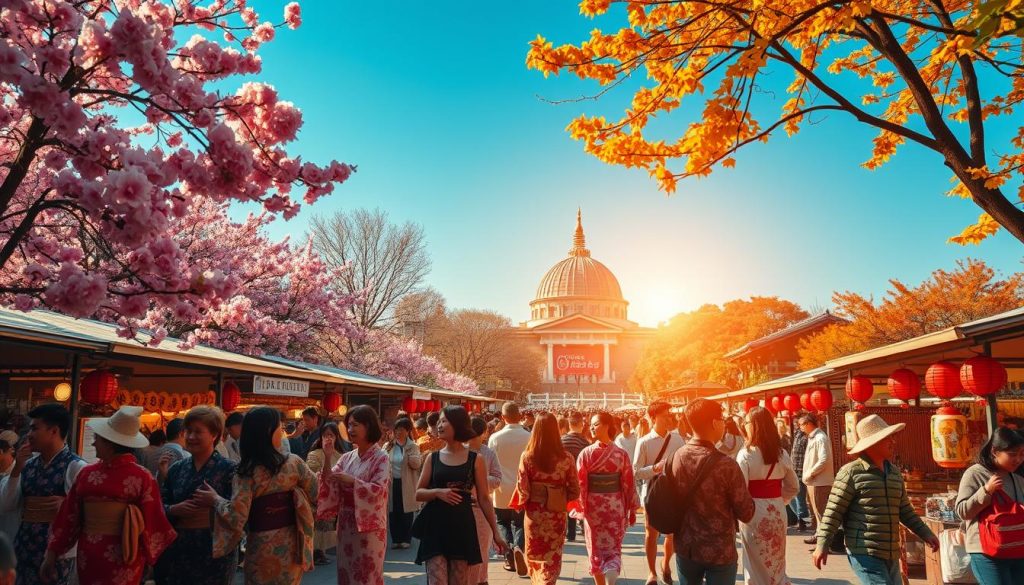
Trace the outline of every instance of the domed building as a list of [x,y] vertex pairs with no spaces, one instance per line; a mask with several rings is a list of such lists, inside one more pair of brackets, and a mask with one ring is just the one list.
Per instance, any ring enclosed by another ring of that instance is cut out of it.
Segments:
[[545,347],[547,356],[540,393],[576,395],[582,394],[622,394],[646,343],[655,331],[628,320],[628,301],[624,298],[618,279],[607,266],[593,258],[587,246],[581,215],[578,210],[573,243],[567,257],[554,265],[541,279],[535,297],[530,303],[530,319],[519,326],[519,335]]

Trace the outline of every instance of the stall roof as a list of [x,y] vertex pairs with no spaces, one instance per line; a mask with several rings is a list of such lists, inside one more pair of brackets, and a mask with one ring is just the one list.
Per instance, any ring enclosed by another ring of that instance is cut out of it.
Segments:
[[827,361],[824,366],[791,375],[787,377],[759,384],[734,392],[718,394],[712,399],[726,399],[763,393],[769,391],[815,383],[823,380],[872,363],[890,361],[912,354],[932,353],[949,348],[977,344],[977,337],[1024,326],[1024,306],[1010,311],[947,328],[906,340]]
[[[168,337],[155,347],[120,337],[113,324],[87,319],[80,319],[47,310],[19,311],[0,307],[0,338],[11,338],[72,349],[85,349],[114,356],[131,356],[158,360],[193,367],[197,365],[226,370],[239,371],[341,384],[348,384],[406,391],[422,390],[446,396],[468,397],[477,400],[492,401],[489,397],[473,396],[446,390],[438,390],[376,377],[359,372],[272,356],[254,357],[202,345],[186,350],[179,347],[180,340]],[[146,332],[140,332],[139,338],[146,342],[150,337]]]

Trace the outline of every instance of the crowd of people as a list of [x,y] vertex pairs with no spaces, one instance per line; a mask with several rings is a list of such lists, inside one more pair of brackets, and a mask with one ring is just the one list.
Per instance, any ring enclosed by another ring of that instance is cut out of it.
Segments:
[[[515,403],[505,403],[499,414],[472,415],[459,405],[420,415],[401,412],[386,424],[370,406],[353,406],[339,424],[308,407],[295,427],[286,429],[276,408],[260,407],[226,416],[214,406],[199,406],[147,436],[140,431],[141,408],[123,406],[109,418],[88,420],[98,461],[88,465],[66,445],[71,415],[61,404],[45,404],[32,409],[26,433],[0,432],[0,583],[137,585],[147,578],[159,584],[228,584],[240,566],[247,584],[297,584],[312,566],[335,563],[338,584],[383,584],[385,549],[416,548],[429,585],[486,585],[489,560],[495,552],[505,568],[538,584],[554,584],[560,575],[564,543],[583,536],[594,583],[614,585],[622,573],[622,539],[645,505],[646,584],[734,584],[740,559],[747,585],[787,585],[786,530],[812,531],[813,563],[821,568],[832,553],[842,552],[863,584],[900,584],[900,523],[936,549],[940,542],[910,506],[900,471],[890,463],[896,435],[902,428],[872,414],[859,421],[853,460],[835,471],[831,442],[814,413],[799,413],[792,425],[761,407],[730,417],[717,402],[697,398],[677,417],[666,402],[653,402],[644,413],[616,416],[607,412],[522,412]],[[956,509],[966,522],[966,548],[981,585],[1024,583],[1024,561],[989,554],[979,541],[979,523],[1001,494],[1024,504],[1024,482],[1015,473],[1024,461],[1024,435],[999,427],[982,450],[980,461],[964,473]]]

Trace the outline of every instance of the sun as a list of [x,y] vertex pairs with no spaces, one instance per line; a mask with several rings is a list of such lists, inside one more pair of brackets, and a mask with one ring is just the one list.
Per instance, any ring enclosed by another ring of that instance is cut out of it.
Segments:
[[672,290],[659,289],[642,292],[635,301],[631,302],[630,314],[638,323],[651,326],[660,324],[667,321],[684,310],[684,300],[682,294]]

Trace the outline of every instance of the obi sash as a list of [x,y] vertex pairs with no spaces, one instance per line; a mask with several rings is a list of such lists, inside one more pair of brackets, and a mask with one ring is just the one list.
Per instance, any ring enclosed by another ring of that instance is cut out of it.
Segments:
[[52,523],[64,499],[64,496],[25,496],[23,500],[22,517],[22,522],[35,523]]
[[85,499],[83,506],[83,532],[87,534],[115,536],[121,536],[124,563],[133,564],[138,555],[138,548],[139,538],[145,528],[144,518],[140,509],[136,505],[118,501]]
[[621,491],[621,474],[617,472],[615,473],[592,473],[587,476],[588,491],[595,494],[606,493],[617,493]]
[[544,506],[547,510],[555,512],[565,512],[567,505],[566,495],[564,486],[558,486],[551,484],[539,482],[531,482],[529,502],[540,504]]
[[289,490],[264,495],[256,498],[252,502],[248,519],[250,532],[263,532],[288,527],[296,527],[296,521],[295,506],[293,492]]
[[207,508],[203,508],[173,519],[173,526],[178,529],[191,530],[211,529],[212,525],[212,510]]
[[776,464],[772,464],[768,471],[765,479],[748,481],[748,489],[753,499],[768,499],[781,498],[782,494],[782,479],[768,479],[772,474]]

